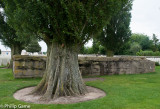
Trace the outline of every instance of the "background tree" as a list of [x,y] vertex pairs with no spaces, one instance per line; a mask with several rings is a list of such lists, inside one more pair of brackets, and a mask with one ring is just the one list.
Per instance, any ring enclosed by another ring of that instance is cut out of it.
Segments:
[[118,51],[122,46],[129,38],[131,34],[130,28],[129,25],[130,27],[131,16],[131,12],[130,12],[132,8],[132,0],[128,0],[128,2],[127,3],[123,3],[121,4],[121,8],[111,19],[109,24],[104,27],[102,33],[97,37],[102,45],[103,46],[105,47],[107,54],[107,56],[113,56],[114,54],[114,52]]
[[0,48],[0,54],[1,56],[1,52],[2,52]]
[[[90,47],[83,46],[85,47],[81,48],[83,51],[82,55],[83,54],[94,54],[93,47],[92,46]],[[82,52],[81,49],[80,51]]]
[[26,48],[25,46],[25,50],[28,52],[34,53],[35,52],[40,52],[41,50],[41,46],[39,44],[37,40],[32,40],[28,45]]
[[101,44],[99,47],[99,54],[105,55],[106,53],[105,46],[104,48]]
[[[26,33],[35,33],[39,35],[46,43],[48,47],[47,56],[48,57],[47,62],[47,68],[42,80],[33,92],[34,93],[43,94],[43,99],[48,99],[55,98],[61,96],[66,96],[81,95],[86,93],[87,91],[82,79],[81,75],[79,71],[78,58],[78,54],[80,47],[84,44],[93,36],[107,24],[111,17],[113,13],[119,9],[119,5],[123,2],[123,3],[128,0],[96,0],[98,1],[92,0],[80,0],[82,1],[76,0],[73,1],[69,0],[38,0],[34,1],[26,0],[20,1],[22,0],[4,0],[6,7],[5,9],[7,13],[6,14],[10,16],[15,16],[8,22],[17,30],[17,34],[22,31]],[[12,8],[12,13],[10,12]]]
[[95,38],[93,38],[93,45],[92,43],[93,54],[98,54],[99,52],[100,42]]
[[80,54],[87,54],[87,48],[83,45],[80,50],[79,53]]
[[27,43],[27,40],[23,41],[21,41],[19,40],[17,34],[16,36],[16,31],[10,26],[7,24],[7,18],[5,16],[5,12],[0,12],[0,39],[3,45],[4,45],[10,48],[11,50],[11,59],[9,68],[12,68],[13,64],[12,59],[13,59],[13,55],[21,55],[21,52],[24,48]]
[[[130,40],[129,40],[131,44],[134,43],[135,42],[139,44],[142,48],[142,50],[151,50],[152,42],[149,38],[149,36],[143,34],[137,33],[133,33],[131,37],[130,36]],[[132,46],[133,45],[131,45],[131,46]]]
[[119,50],[115,52],[115,55],[131,55],[132,54],[130,50],[130,48],[131,44],[129,40],[119,48]]
[[133,45],[130,47],[130,50],[133,55],[134,55],[142,49],[139,43],[135,42],[131,44]]
[[153,33],[152,40],[152,44],[153,42],[152,49],[154,52],[157,51],[158,51],[159,39],[156,38],[158,37],[154,34]]

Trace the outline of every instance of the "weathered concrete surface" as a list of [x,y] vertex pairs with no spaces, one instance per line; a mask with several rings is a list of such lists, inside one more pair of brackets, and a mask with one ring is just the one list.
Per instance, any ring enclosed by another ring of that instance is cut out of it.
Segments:
[[28,56],[22,55],[24,56],[18,55],[16,56],[14,56],[13,63],[13,67],[14,77],[17,78],[23,78],[38,77],[42,77],[44,72],[46,68],[46,57],[44,56]]
[[[116,57],[112,58],[102,57],[79,57],[79,64],[81,73],[85,76],[104,75],[123,74],[134,74],[145,73],[154,72],[155,70],[155,63],[144,58],[126,57]],[[46,57],[44,56],[14,56],[14,64],[13,62],[14,67],[13,70],[15,78],[20,78],[37,77],[42,77],[43,74],[46,67]]]
[[134,74],[145,73],[154,72],[155,70],[155,63],[144,58],[126,57],[116,57],[112,58],[102,57],[79,57],[79,61],[80,69],[83,75],[105,75],[122,74]]

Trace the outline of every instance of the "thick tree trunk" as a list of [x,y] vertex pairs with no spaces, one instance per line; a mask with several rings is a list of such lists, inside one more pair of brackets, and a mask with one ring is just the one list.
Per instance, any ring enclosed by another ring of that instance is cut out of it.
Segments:
[[107,52],[107,57],[113,57],[114,56],[114,52],[111,50],[106,50]]
[[84,83],[82,79],[81,74],[79,70],[78,59],[78,51],[76,51],[76,48],[71,47],[67,47],[65,46],[52,43],[48,46],[50,50],[48,50],[47,55],[48,56],[47,63],[47,67],[44,75],[41,81],[32,93],[37,94],[43,94],[42,100],[43,99],[49,99],[56,98],[62,96],[71,96],[82,95],[86,93],[87,91]]
[[12,45],[11,50],[11,58],[10,63],[8,67],[9,68],[13,68],[13,56],[16,55],[21,55],[22,48],[20,46],[16,45]]

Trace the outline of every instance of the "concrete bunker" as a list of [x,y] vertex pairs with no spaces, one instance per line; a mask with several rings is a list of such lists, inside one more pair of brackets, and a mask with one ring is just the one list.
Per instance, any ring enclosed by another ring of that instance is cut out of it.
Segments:
[[[111,58],[105,57],[85,57],[79,56],[79,60],[78,58],[80,70],[83,76],[87,76],[104,75],[124,74],[137,74],[153,72],[155,71],[155,62],[150,61],[145,58],[127,57],[115,57]],[[31,56],[19,55],[15,55],[13,59],[13,69],[14,77],[17,78],[25,78],[42,77],[44,72],[46,68],[46,56]]]

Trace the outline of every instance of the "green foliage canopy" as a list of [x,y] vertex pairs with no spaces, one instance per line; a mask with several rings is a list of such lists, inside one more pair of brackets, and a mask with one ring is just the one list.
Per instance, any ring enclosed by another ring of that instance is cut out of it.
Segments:
[[143,34],[137,33],[136,33],[132,34],[132,36],[130,38],[130,42],[131,44],[135,42],[138,43],[139,43],[139,44],[142,48],[142,50],[147,50],[151,49],[152,43],[152,42],[149,38],[149,36]]
[[3,45],[7,46],[7,47],[11,48],[11,50],[15,48],[15,46],[19,48],[20,50],[24,49],[24,48],[28,43],[30,40],[30,38],[28,38],[25,40],[20,40],[19,36],[16,34],[16,32],[15,28],[12,27],[12,25],[9,25],[9,21],[11,21],[12,17],[5,12],[7,11],[3,10],[3,9],[7,8],[3,1],[4,0],[0,0],[0,9],[1,9],[4,11],[0,11],[0,39]]
[[108,22],[115,11],[116,12],[119,8],[121,3],[123,3],[129,0],[86,0],[35,0],[3,0],[5,5],[5,9],[7,16],[10,16],[9,23],[11,25],[16,29],[17,33],[22,33],[23,30],[23,35],[28,35],[26,34],[33,33],[38,34],[38,36],[44,40],[47,44],[51,41],[58,42],[56,43],[67,45],[81,45],[87,42],[93,35],[98,33]]
[[131,35],[131,31],[129,25],[130,27],[131,16],[131,12],[130,12],[132,8],[132,1],[134,0],[128,0],[128,2],[123,2],[120,7],[121,9],[116,13],[115,14],[111,19],[109,24],[104,27],[102,33],[97,37],[100,42],[102,45],[103,46],[104,46],[107,51],[117,52],[120,48],[121,47],[123,46],[125,42],[127,42],[129,38]]
[[13,45],[17,45],[23,47],[21,45],[24,43],[19,41],[17,39],[18,36],[16,35],[16,31],[11,27],[6,23],[8,22],[5,22],[4,18],[5,19],[3,14],[4,13],[0,12],[0,38],[2,42],[2,44],[6,46],[11,48]]
[[28,45],[26,48],[25,46],[25,50],[28,52],[34,53],[35,52],[40,52],[41,50],[41,46],[39,44],[37,40],[32,40]]
[[139,43],[135,42],[131,44],[133,45],[130,47],[130,51],[134,54],[135,54],[141,50],[141,45],[140,47]]
[[160,45],[159,41],[160,40],[156,38],[158,37],[154,34],[153,33],[152,40],[152,47],[151,47],[154,52],[157,51],[158,51],[159,45]]

